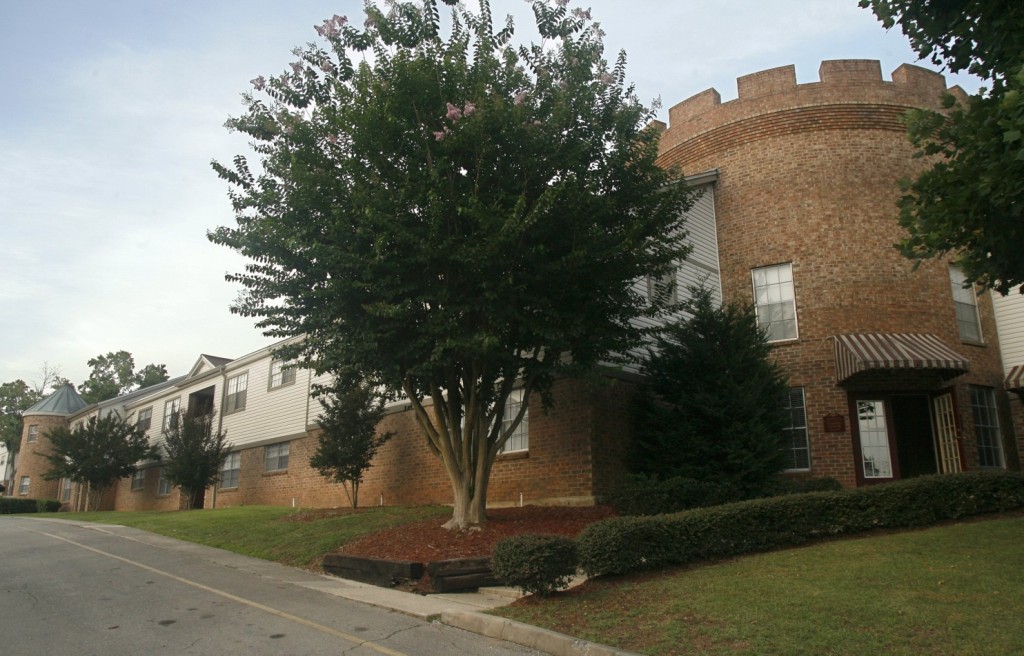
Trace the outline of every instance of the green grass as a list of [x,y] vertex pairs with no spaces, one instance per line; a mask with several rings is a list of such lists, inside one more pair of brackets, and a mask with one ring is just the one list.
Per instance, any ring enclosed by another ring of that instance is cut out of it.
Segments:
[[306,511],[283,507],[257,506],[243,506],[200,511],[55,513],[35,516],[131,526],[159,534],[293,566],[317,569],[323,555],[336,550],[342,545],[365,534],[400,524],[449,515],[452,509],[438,506],[416,507],[380,507],[330,517],[296,521],[305,511],[316,517],[316,511]]
[[996,655],[1024,653],[1024,519],[1016,517],[960,524],[898,534],[839,541],[658,574],[593,581],[582,590],[495,611],[503,616],[633,651],[650,654],[806,655]]

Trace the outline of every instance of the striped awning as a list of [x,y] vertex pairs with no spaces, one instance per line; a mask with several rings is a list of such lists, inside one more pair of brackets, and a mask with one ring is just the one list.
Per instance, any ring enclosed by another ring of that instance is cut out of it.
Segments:
[[867,334],[848,334],[835,336],[834,345],[838,377],[838,382],[842,383],[857,374],[875,370],[927,370],[939,372],[943,378],[952,378],[969,371],[969,360],[948,347],[934,335],[926,334],[871,333]]
[[1024,391],[1024,364],[1022,364],[1011,368],[1005,379],[1005,386],[1007,390],[1016,391]]

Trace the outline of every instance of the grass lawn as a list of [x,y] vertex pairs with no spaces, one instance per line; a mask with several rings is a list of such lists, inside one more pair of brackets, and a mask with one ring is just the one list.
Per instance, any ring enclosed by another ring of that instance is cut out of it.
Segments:
[[55,513],[37,516],[131,526],[155,533],[297,567],[317,570],[324,554],[334,551],[341,545],[362,535],[401,524],[450,515],[452,509],[439,506],[417,507],[386,507],[363,509],[357,512],[328,513],[267,506],[243,506],[199,511]]
[[1024,654],[1024,518],[1017,516],[938,527],[925,530],[833,542],[661,573],[591,581],[581,590],[494,611],[503,616],[643,654],[814,655],[995,655]]

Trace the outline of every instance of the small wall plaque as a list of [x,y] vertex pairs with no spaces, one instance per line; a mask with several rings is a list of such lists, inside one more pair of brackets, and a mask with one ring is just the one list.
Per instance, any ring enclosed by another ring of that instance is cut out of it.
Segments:
[[845,416],[838,414],[831,414],[825,416],[823,419],[824,427],[824,431],[830,433],[841,432],[845,432]]

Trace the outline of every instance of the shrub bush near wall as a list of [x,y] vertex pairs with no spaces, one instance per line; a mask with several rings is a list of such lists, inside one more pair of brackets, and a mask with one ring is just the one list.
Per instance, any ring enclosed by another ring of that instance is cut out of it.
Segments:
[[1024,508],[1024,474],[1017,472],[972,472],[963,474],[930,476],[854,490],[817,492],[759,499],[659,516],[612,518],[590,525],[578,536],[577,543],[581,565],[588,575],[617,574],[765,551],[780,547],[793,546],[828,537],[855,534],[874,529],[919,527],[973,515]]
[[6,497],[0,497],[0,514],[16,514],[46,512],[55,512],[59,510],[61,502],[53,500],[41,500]]
[[[618,487],[610,497],[610,501],[620,515],[654,515],[672,513],[690,509],[713,506],[739,501],[738,491],[715,482],[678,477],[661,480],[651,476],[633,475],[627,482]],[[796,479],[778,476],[767,484],[764,490],[764,496],[777,496],[818,491],[831,491],[843,489],[838,481],[832,477]]]
[[506,584],[520,588],[524,592],[543,596],[566,587],[578,568],[578,562],[576,544],[571,538],[560,536],[526,534],[507,538],[495,545],[492,557],[492,566],[495,576]]

